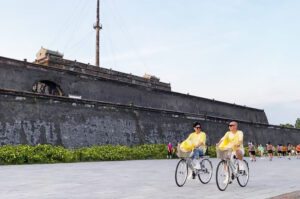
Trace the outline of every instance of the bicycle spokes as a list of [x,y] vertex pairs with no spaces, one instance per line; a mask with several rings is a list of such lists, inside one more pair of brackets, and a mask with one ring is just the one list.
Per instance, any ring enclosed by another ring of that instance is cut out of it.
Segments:
[[187,162],[184,160],[180,160],[177,165],[175,173],[175,178],[176,184],[180,187],[184,185],[186,181],[188,173],[188,169]]
[[198,175],[199,179],[203,184],[207,184],[211,179],[213,171],[213,169],[211,161],[207,159],[203,159],[200,163],[200,167],[201,169],[199,171]]
[[247,184],[249,180],[249,169],[248,164],[244,159],[242,162],[242,168],[238,170],[237,179],[238,182],[241,187],[245,187]]
[[219,190],[224,191],[227,187],[230,180],[230,175],[229,168],[226,162],[227,161],[221,160],[223,161],[220,161],[217,167],[216,176],[216,182],[219,189]]

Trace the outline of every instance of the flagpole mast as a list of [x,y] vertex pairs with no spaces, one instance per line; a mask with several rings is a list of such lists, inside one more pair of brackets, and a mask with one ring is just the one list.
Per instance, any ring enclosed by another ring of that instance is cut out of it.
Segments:
[[94,28],[96,31],[96,56],[95,65],[99,67],[100,67],[100,31],[102,28],[102,26],[100,22],[100,0],[97,0],[97,20],[95,26],[94,24]]

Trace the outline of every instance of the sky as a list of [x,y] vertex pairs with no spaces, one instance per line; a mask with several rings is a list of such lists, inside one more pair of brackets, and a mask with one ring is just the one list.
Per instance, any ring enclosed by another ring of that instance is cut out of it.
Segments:
[[[100,38],[100,63],[102,67],[142,76],[146,73],[159,77],[161,81],[171,83],[173,91],[257,108],[264,109],[271,124],[295,123],[296,119],[300,117],[300,91],[299,87],[300,67],[300,0],[294,0],[118,0],[101,0],[101,22],[103,27]],[[95,64],[95,31],[92,27],[96,20],[96,0],[11,0],[7,1],[1,0],[0,13],[0,56],[23,60],[34,61],[37,51],[42,47],[64,53],[64,58],[85,63]]]

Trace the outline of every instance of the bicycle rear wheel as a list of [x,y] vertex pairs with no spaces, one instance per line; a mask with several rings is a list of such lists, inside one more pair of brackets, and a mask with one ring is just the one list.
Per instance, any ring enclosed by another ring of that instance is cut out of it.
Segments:
[[225,191],[229,183],[230,174],[229,169],[229,168],[226,161],[225,160],[221,160],[218,165],[217,167],[216,174],[216,182],[217,186],[220,191]]
[[213,169],[212,164],[210,160],[205,158],[206,159],[202,159],[200,163],[201,167],[200,167],[201,169],[198,175],[198,177],[201,182],[201,183],[206,184],[211,180],[213,172]]
[[176,168],[175,175],[175,181],[177,185],[177,186],[182,187],[185,183],[187,179],[188,172],[188,168],[187,161],[183,159],[181,159],[178,163]]
[[240,167],[238,171],[238,175],[237,179],[238,183],[241,187],[245,187],[247,184],[249,180],[249,168],[248,164],[246,160],[241,161],[243,162],[243,166],[242,164],[243,170],[240,170]]

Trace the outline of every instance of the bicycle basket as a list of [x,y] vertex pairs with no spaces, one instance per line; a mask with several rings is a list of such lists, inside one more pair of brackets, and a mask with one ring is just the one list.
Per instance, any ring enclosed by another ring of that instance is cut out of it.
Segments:
[[218,148],[216,150],[217,154],[217,158],[224,159],[230,158],[231,154],[231,151],[225,150],[223,150],[223,151]]
[[185,152],[181,151],[180,147],[178,147],[177,154],[178,157],[181,158],[188,158],[190,156],[191,152],[192,151],[188,152]]

